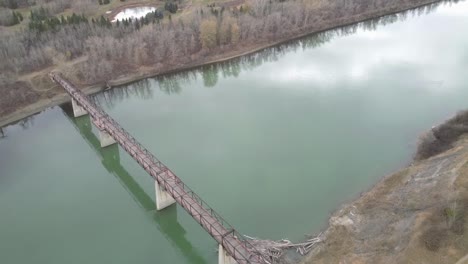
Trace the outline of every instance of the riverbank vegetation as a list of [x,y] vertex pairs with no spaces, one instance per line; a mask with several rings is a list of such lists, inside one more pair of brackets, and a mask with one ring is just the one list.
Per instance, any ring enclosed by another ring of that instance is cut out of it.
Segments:
[[[332,215],[329,221],[329,226],[323,233],[322,242],[316,246],[301,264],[310,264],[343,263],[348,260],[357,263],[428,263],[441,264],[464,263],[461,259],[466,260],[468,242],[466,230],[468,230],[468,139],[465,134],[452,143],[454,148],[443,151],[436,157],[418,161],[396,173],[385,178],[355,201],[344,206]],[[454,118],[449,123],[458,122]]]
[[[29,1],[16,1],[14,7],[8,0],[3,0],[0,5],[10,11],[21,13],[24,20],[17,26],[0,28],[0,85],[5,95],[0,101],[0,116],[15,110],[5,105],[13,102],[18,108],[40,97],[50,97],[63,91],[50,89],[51,83],[47,81],[47,73],[54,69],[62,71],[66,76],[79,85],[84,86],[102,83],[127,76],[159,73],[197,65],[237,55],[302,35],[384,14],[433,2],[433,0],[352,0],[348,1],[338,0],[329,1],[321,0],[254,0],[212,1],[207,6],[206,1],[125,1],[132,5],[145,4],[160,7],[158,12],[154,12],[141,19],[126,20],[112,23],[110,15],[105,15],[105,9],[123,2],[114,0],[101,8],[98,2],[90,0],[81,1],[61,0],[52,1],[38,0],[34,6],[28,6]],[[25,94],[28,89],[37,96],[18,96]]]
[[433,128],[427,133],[421,136],[415,158],[417,160],[421,160],[426,159],[441,153],[453,147],[453,145],[463,134],[468,133],[468,110],[459,113],[453,118]]

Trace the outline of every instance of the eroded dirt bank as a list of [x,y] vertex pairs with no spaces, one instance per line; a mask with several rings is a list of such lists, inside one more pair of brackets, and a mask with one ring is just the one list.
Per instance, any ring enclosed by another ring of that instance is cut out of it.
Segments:
[[412,263],[457,264],[468,263],[468,259],[462,259],[468,252],[468,135],[464,134],[457,142],[453,143],[454,147],[440,154],[429,159],[417,162],[399,172],[387,177],[353,203],[346,205],[332,216],[329,221],[329,226],[322,236],[323,240],[305,259],[301,264],[318,263]]

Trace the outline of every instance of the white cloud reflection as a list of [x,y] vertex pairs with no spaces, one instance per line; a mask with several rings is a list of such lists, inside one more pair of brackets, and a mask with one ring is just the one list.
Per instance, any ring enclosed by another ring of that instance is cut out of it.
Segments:
[[[309,87],[312,82],[315,87],[329,89],[344,83],[351,87],[355,87],[364,82],[378,78],[411,85],[423,86],[427,89],[439,91],[447,91],[446,87],[461,82],[464,75],[463,69],[468,66],[466,60],[461,60],[468,44],[468,35],[461,33],[466,31],[466,23],[468,15],[468,1],[456,4],[439,6],[436,11],[427,15],[409,17],[405,20],[384,26],[378,26],[377,30],[373,31],[358,29],[356,33],[345,37],[337,37],[317,48],[299,49],[295,52],[290,52],[279,58],[278,62],[267,63],[247,74],[254,75],[272,82],[291,83],[280,87]],[[281,64],[281,70],[276,66]]]
[[438,9],[438,13],[441,15],[446,15],[455,16],[453,15],[460,16],[466,16],[468,13],[468,1],[464,1],[456,4],[449,4],[441,6]]
[[147,6],[149,7],[137,7],[127,8],[121,11],[116,15],[112,21],[112,22],[116,22],[118,20],[131,19],[140,18],[146,16],[147,14],[152,12],[156,10],[156,8],[155,7],[151,7]]

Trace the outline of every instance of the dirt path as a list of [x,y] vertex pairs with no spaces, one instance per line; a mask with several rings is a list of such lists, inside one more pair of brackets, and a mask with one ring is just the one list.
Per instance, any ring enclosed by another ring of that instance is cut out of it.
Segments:
[[466,256],[459,260],[456,264],[467,264],[468,262],[468,253]]

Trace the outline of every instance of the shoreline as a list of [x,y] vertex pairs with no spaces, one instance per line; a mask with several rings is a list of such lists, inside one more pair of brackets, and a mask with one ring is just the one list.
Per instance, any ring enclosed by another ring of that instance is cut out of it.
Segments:
[[[81,89],[85,94],[89,95],[96,94],[105,90],[110,86],[110,88],[126,85],[148,78],[153,78],[162,75],[191,70],[198,67],[207,66],[228,61],[237,58],[259,52],[264,50],[270,48],[303,38],[311,35],[338,28],[382,17],[441,2],[443,0],[429,0],[418,3],[396,6],[387,8],[384,10],[377,10],[345,18],[337,19],[333,21],[326,23],[319,28],[313,31],[298,33],[294,36],[289,37],[276,41],[268,43],[260,43],[254,47],[241,49],[215,56],[209,60],[205,61],[197,61],[187,65],[179,67],[167,67],[167,69],[162,71],[153,69],[146,72],[142,72],[134,74],[121,76],[115,79],[110,80],[106,83],[83,87]],[[51,98],[41,99],[4,116],[0,116],[0,128],[6,127],[32,115],[43,111],[48,108],[62,104],[70,101],[69,97],[64,91],[56,95]]]
[[[379,263],[383,260],[394,260],[397,252],[405,261],[414,258],[420,259],[420,255],[414,256],[416,250],[419,254],[422,249],[426,250],[428,258],[437,257],[440,252],[431,250],[428,245],[427,233],[432,234],[436,225],[436,218],[442,225],[446,224],[446,218],[440,218],[441,213],[454,202],[466,200],[467,194],[468,170],[464,171],[468,166],[468,136],[463,135],[458,138],[453,147],[426,159],[413,162],[392,173],[387,174],[371,186],[352,199],[342,203],[331,213],[324,227],[317,232],[318,236],[310,233],[307,237],[320,239],[318,243],[306,254],[299,259],[298,264],[324,263],[337,263],[343,260],[355,260],[359,263]],[[445,242],[451,246],[439,249],[444,251],[448,248],[457,248],[456,240],[451,233]],[[418,183],[422,179],[427,179],[426,175],[435,175],[439,177],[431,179],[433,185]],[[456,194],[445,201],[439,201],[444,194],[456,190]],[[382,245],[402,249],[396,252],[391,250],[378,252],[382,249]],[[395,214],[394,210],[401,210],[401,208],[411,208],[402,215]],[[372,243],[368,243],[360,238],[370,235],[372,233]],[[460,215],[468,215],[468,207],[459,209]],[[465,252],[457,263],[463,263],[468,257]],[[455,256],[450,256],[458,260],[456,255],[462,253],[457,249]],[[376,226],[379,234],[373,233]],[[360,252],[354,248],[361,248]],[[451,120],[447,119],[443,124]],[[391,232],[385,232],[390,228]]]

